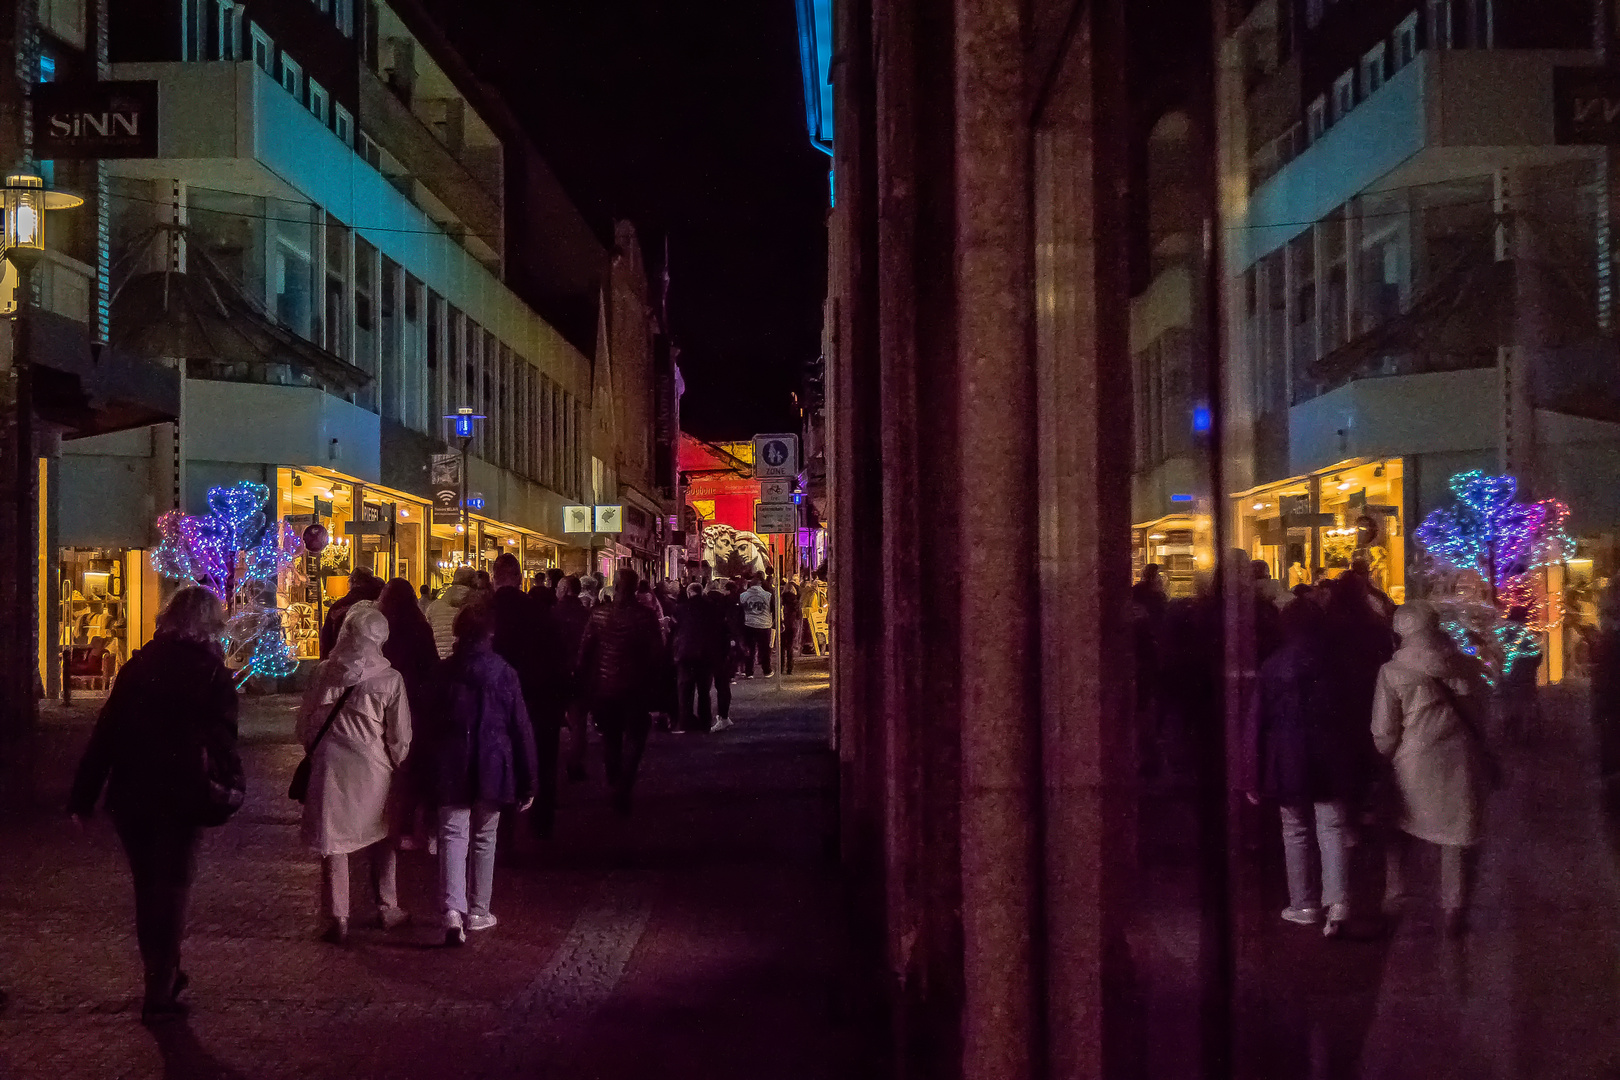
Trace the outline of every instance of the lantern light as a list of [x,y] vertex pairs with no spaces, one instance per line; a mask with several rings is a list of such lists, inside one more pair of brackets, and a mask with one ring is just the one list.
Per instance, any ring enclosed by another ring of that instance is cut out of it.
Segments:
[[6,257],[16,264],[27,267],[38,261],[45,248],[45,210],[66,209],[82,205],[83,199],[77,196],[45,190],[43,178],[19,174],[7,176],[4,191],[4,229],[2,238]]

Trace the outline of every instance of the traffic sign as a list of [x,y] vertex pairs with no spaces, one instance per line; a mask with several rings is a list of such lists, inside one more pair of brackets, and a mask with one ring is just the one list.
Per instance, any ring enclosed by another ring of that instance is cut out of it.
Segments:
[[788,478],[780,480],[761,480],[760,485],[759,501],[766,504],[790,504],[794,503],[793,492],[794,482]]
[[798,525],[797,507],[793,504],[773,504],[761,502],[755,504],[755,525],[754,532],[759,535],[786,534],[796,532]]
[[798,471],[798,437],[794,434],[766,434],[754,436],[754,474],[756,479],[794,479]]

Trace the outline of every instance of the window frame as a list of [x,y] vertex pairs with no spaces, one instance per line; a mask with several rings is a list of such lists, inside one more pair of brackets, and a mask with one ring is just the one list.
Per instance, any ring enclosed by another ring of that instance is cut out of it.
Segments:
[[1381,88],[1387,80],[1387,65],[1388,49],[1385,42],[1381,41],[1363,55],[1358,66],[1358,74],[1361,101],[1369,98]]
[[249,26],[251,42],[251,60],[267,74],[280,81],[276,69],[276,53],[273,37],[255,22],[250,21]]
[[324,87],[314,78],[306,78],[307,97],[306,104],[308,109],[323,126],[330,126],[329,120],[331,100]]
[[345,107],[334,101],[332,129],[344,144],[352,148],[354,128],[353,117]]
[[283,50],[279,59],[279,80],[283,88],[301,104],[304,104],[304,95],[305,75],[301,64]]
[[1310,104],[1307,108],[1307,130],[1310,143],[1314,143],[1325,135],[1330,126],[1328,115],[1326,94],[1319,94]]
[[1399,71],[1414,61],[1418,51],[1418,28],[1419,12],[1413,11],[1396,27],[1393,33],[1394,49],[1392,54],[1394,59],[1394,70]]
[[1353,110],[1357,103],[1356,94],[1359,66],[1343,73],[1334,81],[1331,102],[1331,120],[1335,124]]

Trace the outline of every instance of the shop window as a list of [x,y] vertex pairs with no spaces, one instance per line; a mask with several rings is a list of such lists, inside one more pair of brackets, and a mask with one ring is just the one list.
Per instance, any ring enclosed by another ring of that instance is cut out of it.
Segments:
[[140,641],[131,639],[132,623],[138,638],[139,623],[131,619],[132,592],[139,591],[139,583],[128,578],[129,567],[141,565],[138,551],[132,561],[125,549],[62,549],[59,555],[60,607],[60,647],[66,666],[63,676],[75,690],[107,691],[123,662]]
[[191,188],[188,193],[188,241],[200,247],[207,257],[257,305],[266,306],[265,257],[267,215],[265,199],[251,196],[200,188]]
[[308,340],[314,340],[314,300],[316,293],[314,258],[315,225],[311,217],[312,208],[307,204],[271,200],[269,226],[273,237],[274,311],[279,322]]
[[326,261],[326,280],[324,314],[325,347],[337,356],[347,359],[352,355],[351,345],[352,323],[347,297],[351,248],[349,230],[331,215],[327,215],[325,233]]

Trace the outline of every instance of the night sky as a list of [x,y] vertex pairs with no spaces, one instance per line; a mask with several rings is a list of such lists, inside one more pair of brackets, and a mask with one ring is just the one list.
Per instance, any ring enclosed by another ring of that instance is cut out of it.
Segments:
[[454,0],[429,4],[475,71],[495,85],[528,123],[541,152],[602,236],[615,216],[635,222],[647,259],[656,272],[667,234],[671,268],[671,319],[687,389],[682,405],[682,428],[704,438],[746,437],[758,431],[796,429],[790,394],[799,388],[804,364],[818,356],[825,281],[825,219],[830,159],[811,148],[807,138],[792,0]]

